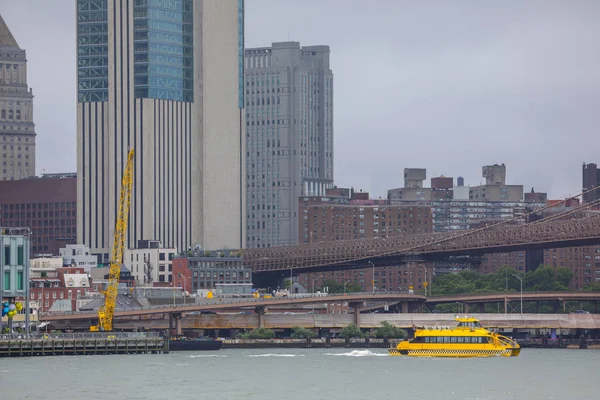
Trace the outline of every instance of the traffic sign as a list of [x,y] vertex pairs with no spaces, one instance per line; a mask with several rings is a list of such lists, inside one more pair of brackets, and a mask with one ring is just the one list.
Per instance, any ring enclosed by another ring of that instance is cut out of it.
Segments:
[[426,287],[427,287],[428,283],[429,282],[424,281],[426,282],[423,282],[423,286]]

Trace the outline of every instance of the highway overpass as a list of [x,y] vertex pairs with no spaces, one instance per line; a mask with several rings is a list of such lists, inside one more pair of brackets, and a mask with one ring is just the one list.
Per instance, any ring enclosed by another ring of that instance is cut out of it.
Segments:
[[[262,317],[262,326],[266,328],[287,329],[298,326],[308,328],[326,328],[331,329],[342,328],[351,323],[356,323],[355,314],[279,314],[267,313],[261,316],[254,314],[234,314],[188,315],[183,317],[180,321],[181,330],[192,329],[251,329],[258,328]],[[468,314],[480,319],[484,326],[492,328],[549,329],[600,329],[600,314]],[[400,328],[410,328],[414,325],[421,326],[450,326],[455,324],[454,314],[441,314],[430,313],[426,314],[360,314],[359,324],[361,328],[378,328],[384,320]],[[115,321],[115,329],[133,329],[141,327],[148,329],[167,329],[169,325],[169,319],[120,319]],[[87,325],[83,319],[74,321],[54,321],[50,326],[56,329],[64,329],[67,325],[73,329],[86,329]]]
[[[174,313],[178,314],[205,311],[221,311],[246,308],[259,309],[271,306],[288,306],[312,304],[319,303],[346,302],[359,309],[365,302],[400,302],[407,305],[414,304],[424,304],[427,296],[402,293],[350,293],[345,295],[341,294],[324,296],[279,298],[244,299],[222,298],[202,299],[191,305],[172,305],[142,308],[133,308],[117,309],[114,315],[117,318],[131,317]],[[83,320],[97,319],[97,313],[81,312],[68,312],[43,315],[39,317],[40,321]]]

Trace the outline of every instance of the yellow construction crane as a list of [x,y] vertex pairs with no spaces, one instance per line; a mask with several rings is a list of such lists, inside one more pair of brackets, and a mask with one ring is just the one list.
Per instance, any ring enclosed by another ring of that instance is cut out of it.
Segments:
[[99,324],[95,326],[90,326],[90,331],[111,331],[116,304],[121,266],[123,260],[125,239],[126,235],[129,214],[133,177],[133,169],[134,151],[132,148],[128,154],[126,167],[123,175],[120,196],[119,205],[110,264],[108,284],[106,289],[103,293],[105,297],[104,304],[99,308],[98,313]]

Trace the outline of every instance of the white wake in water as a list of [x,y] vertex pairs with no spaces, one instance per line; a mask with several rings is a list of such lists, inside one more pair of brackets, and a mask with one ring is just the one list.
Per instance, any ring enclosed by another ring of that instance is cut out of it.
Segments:
[[382,353],[376,353],[372,352],[369,350],[352,350],[354,351],[343,353],[326,353],[327,356],[337,356],[358,357],[367,357],[374,356],[378,357],[381,356],[386,357],[389,355]]
[[288,354],[283,354],[267,353],[269,354],[264,354],[248,355],[248,357],[304,357],[304,355]]
[[217,357],[224,358],[228,356],[226,355],[208,354],[206,355],[202,354],[204,355],[191,355],[188,357],[193,358],[204,358]]

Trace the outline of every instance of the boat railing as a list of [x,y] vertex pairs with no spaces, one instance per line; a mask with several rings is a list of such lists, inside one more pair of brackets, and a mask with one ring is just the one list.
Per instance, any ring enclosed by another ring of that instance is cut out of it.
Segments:
[[498,339],[504,346],[515,347],[519,346],[517,342],[505,336],[499,335],[497,335]]

